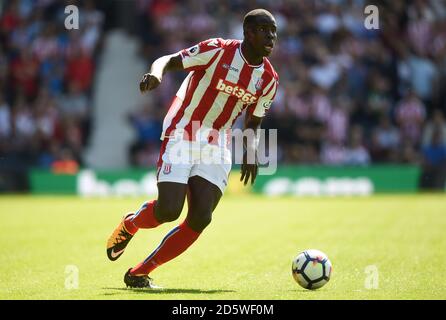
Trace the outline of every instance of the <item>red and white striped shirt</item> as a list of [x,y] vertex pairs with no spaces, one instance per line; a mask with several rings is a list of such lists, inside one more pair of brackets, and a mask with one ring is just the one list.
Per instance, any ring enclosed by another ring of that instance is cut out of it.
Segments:
[[183,135],[190,140],[196,140],[197,123],[199,130],[215,130],[221,133],[227,132],[232,126],[239,115],[245,110],[258,117],[263,117],[271,105],[277,91],[278,83],[278,76],[268,59],[264,58],[262,64],[255,66],[249,64],[243,56],[241,49],[241,40],[224,40],[220,38],[215,38],[204,41],[192,47],[180,51],[184,69],[190,72],[183,82],[163,122],[162,140],[166,137],[178,136],[178,132],[187,133]]

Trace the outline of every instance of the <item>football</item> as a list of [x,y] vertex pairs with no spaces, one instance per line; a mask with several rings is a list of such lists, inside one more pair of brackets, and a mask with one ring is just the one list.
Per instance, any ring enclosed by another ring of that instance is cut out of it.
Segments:
[[330,279],[332,271],[332,265],[326,254],[316,249],[309,249],[298,254],[292,262],[292,275],[297,283],[304,288],[309,289],[318,289],[325,285]]

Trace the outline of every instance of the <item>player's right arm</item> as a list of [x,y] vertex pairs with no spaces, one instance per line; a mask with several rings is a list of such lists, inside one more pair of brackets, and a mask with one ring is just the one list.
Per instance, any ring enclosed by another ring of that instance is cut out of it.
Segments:
[[220,38],[216,38],[203,41],[198,44],[187,49],[184,49],[175,54],[163,56],[154,61],[150,69],[149,73],[144,74],[143,78],[140,83],[140,91],[143,93],[154,89],[161,83],[163,75],[168,71],[176,71],[180,70],[193,71],[206,69],[217,57],[224,44],[224,40]]
[[184,70],[182,60],[180,53],[175,54],[163,56],[154,61],[150,68],[150,72],[145,74],[144,75],[140,83],[140,89],[141,93],[152,90],[159,86],[162,80],[163,75],[168,71],[175,71]]

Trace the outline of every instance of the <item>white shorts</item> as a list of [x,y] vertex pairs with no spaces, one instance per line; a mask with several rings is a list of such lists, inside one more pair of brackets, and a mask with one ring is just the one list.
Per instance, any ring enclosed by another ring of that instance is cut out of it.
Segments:
[[231,151],[226,147],[220,147],[220,146],[202,142],[165,138],[162,145],[157,168],[157,182],[173,182],[187,184],[190,177],[199,176],[207,180],[218,187],[224,194],[228,181],[229,174],[232,166]]

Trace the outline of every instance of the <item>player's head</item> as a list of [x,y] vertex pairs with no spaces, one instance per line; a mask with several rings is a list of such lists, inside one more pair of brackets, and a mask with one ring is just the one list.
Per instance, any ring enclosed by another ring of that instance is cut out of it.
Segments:
[[277,30],[276,22],[274,16],[269,11],[262,9],[255,9],[246,14],[243,21],[244,39],[248,42],[255,52],[257,54],[261,56],[269,56],[273,49],[277,36],[276,30]]

